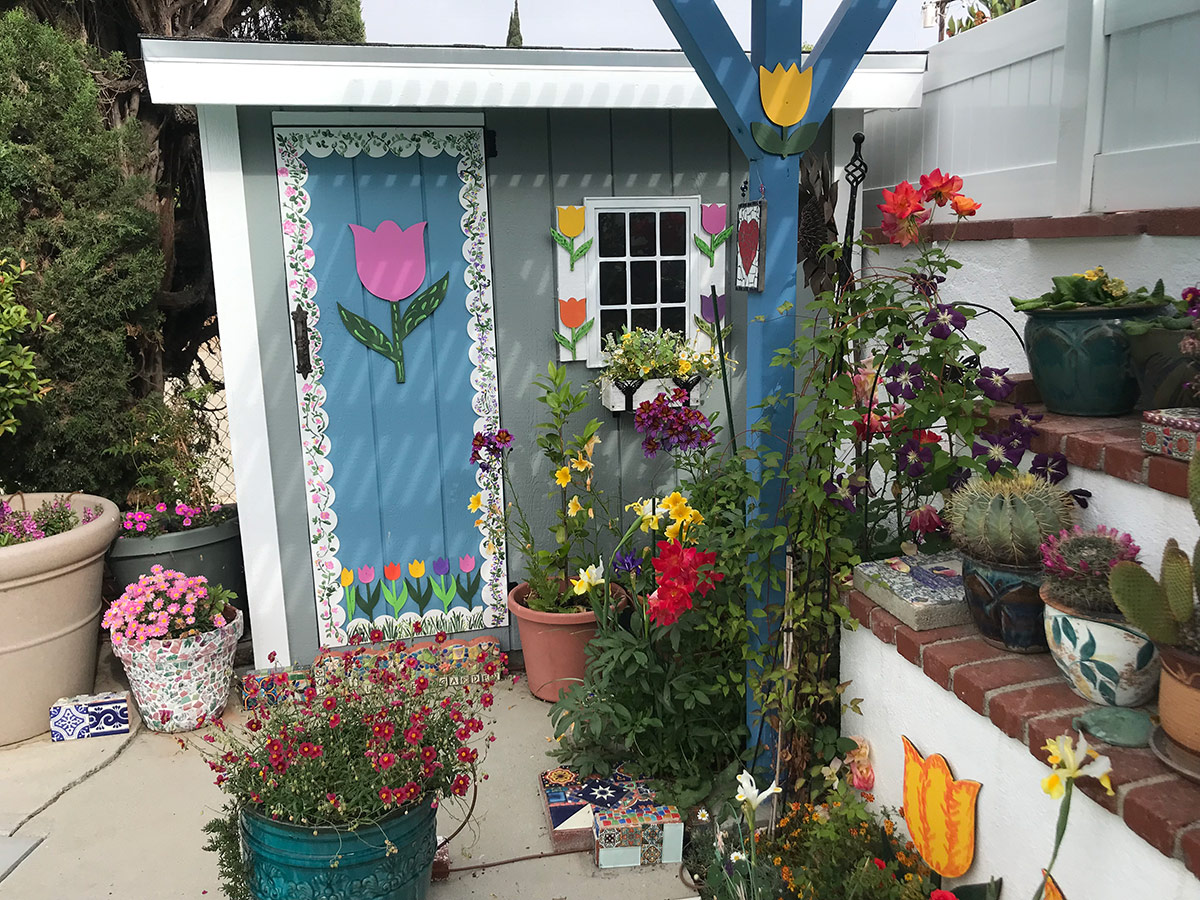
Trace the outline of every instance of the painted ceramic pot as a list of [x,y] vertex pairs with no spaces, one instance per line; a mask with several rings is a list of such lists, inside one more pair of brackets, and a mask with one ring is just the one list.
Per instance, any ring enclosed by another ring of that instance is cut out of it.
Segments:
[[1143,334],[1129,336],[1133,369],[1139,385],[1139,395],[1136,408],[1143,411],[1174,407],[1187,407],[1195,401],[1195,394],[1187,385],[1193,378],[1193,370],[1190,359],[1182,354],[1179,347],[1181,338],[1195,332],[1181,329],[1153,328]]
[[983,562],[963,553],[963,579],[966,602],[974,622],[986,642],[1001,649],[1023,653],[1039,653],[1048,651],[1043,622],[1044,605],[1039,594],[1042,580],[1041,566],[1011,566]]
[[1045,634],[1053,658],[1074,691],[1089,702],[1103,705],[1129,707],[1139,706],[1151,700],[1157,689],[1161,666],[1160,654],[1147,636],[1120,618],[1082,614],[1054,601],[1043,589],[1042,596],[1045,603]]
[[114,645],[114,653],[123,663],[140,714],[146,727],[153,731],[174,733],[193,730],[222,713],[227,701],[233,674],[233,661],[238,641],[243,632],[244,618],[240,611],[228,606],[225,614],[232,617],[225,626],[192,637],[169,640],[148,640],[135,647],[122,643]]
[[1161,647],[1162,669],[1160,684],[1159,709],[1161,725],[1171,739],[1194,753],[1200,754],[1200,656],[1176,647]]
[[[413,808],[388,817],[376,824],[353,832],[333,827],[300,827],[269,819],[245,808],[240,815],[241,842],[247,875],[246,885],[254,900],[294,900],[319,897],[323,900],[425,900],[431,879],[431,871],[436,849],[436,810],[429,797]],[[391,853],[387,841],[396,849]]]
[[1083,416],[1118,416],[1131,412],[1139,396],[1139,389],[1133,366],[1129,337],[1121,326],[1124,321],[1154,317],[1162,312],[1160,306],[1111,310],[1089,308],[1063,311],[1033,310],[1028,312],[1025,328],[1025,343],[1032,376],[1049,411],[1060,414]]

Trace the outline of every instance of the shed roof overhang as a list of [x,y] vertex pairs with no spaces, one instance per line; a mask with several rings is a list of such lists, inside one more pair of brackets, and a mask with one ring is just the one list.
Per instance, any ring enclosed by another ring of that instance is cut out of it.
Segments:
[[[174,39],[143,37],[142,48],[152,100],[157,103],[194,105],[478,109],[511,107],[625,109],[712,109],[713,102],[683,53],[672,51],[300,44]],[[926,53],[882,53],[865,55],[833,107],[846,109],[913,108],[920,106]]]

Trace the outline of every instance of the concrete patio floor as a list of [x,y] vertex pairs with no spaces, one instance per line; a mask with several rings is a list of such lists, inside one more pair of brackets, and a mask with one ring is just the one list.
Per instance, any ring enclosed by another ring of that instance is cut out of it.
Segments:
[[[220,808],[224,799],[197,750],[182,750],[173,736],[147,732],[132,709],[130,735],[52,743],[47,735],[0,751],[0,900],[102,900],[166,900],[170,898],[221,898],[214,854],[203,851],[203,826]],[[545,756],[551,732],[547,705],[533,698],[523,682],[496,688],[497,740],[490,748],[474,820],[451,844],[451,876],[431,887],[430,900],[513,900],[585,900],[614,894],[630,900],[681,900],[695,895],[680,882],[677,865],[598,871],[587,852],[470,869],[515,857],[552,852],[536,776],[553,763]],[[120,663],[102,652],[95,690],[127,689]],[[439,831],[448,835],[457,824],[449,804],[442,809]],[[17,864],[5,878],[3,873],[13,861]]]

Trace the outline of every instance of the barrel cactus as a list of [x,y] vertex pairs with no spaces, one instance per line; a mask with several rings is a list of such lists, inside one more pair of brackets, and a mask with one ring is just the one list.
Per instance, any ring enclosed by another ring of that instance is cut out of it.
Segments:
[[1014,476],[986,479],[975,478],[951,495],[943,515],[953,542],[963,552],[983,562],[1002,565],[1031,566],[1039,564],[1041,543],[1049,536],[1074,525],[1074,502],[1068,494],[1044,479],[1028,474]]
[[1140,549],[1130,535],[1102,525],[1094,529],[1085,530],[1077,525],[1072,529],[1050,536],[1041,546],[1042,563],[1045,574],[1044,586],[1048,596],[1074,610],[1088,615],[1120,615],[1120,610],[1113,599],[1108,583],[1111,570],[1121,561],[1137,562]]
[[[1192,562],[1174,539],[1169,539],[1164,550],[1159,579],[1155,579],[1149,572],[1133,562],[1119,562],[1110,573],[1109,584],[1115,601],[1128,620],[1159,645],[1180,647],[1195,654],[1200,654],[1200,611],[1195,598],[1200,590],[1200,568],[1193,568]],[[1189,497],[1195,517],[1200,523],[1200,454],[1192,456],[1188,472]],[[1193,553],[1193,559],[1200,559],[1200,540]]]

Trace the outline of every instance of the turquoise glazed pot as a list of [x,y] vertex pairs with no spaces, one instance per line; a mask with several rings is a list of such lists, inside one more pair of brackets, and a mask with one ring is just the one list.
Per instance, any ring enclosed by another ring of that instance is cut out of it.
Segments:
[[1131,412],[1139,396],[1139,388],[1132,361],[1130,339],[1121,326],[1123,321],[1151,318],[1162,313],[1162,306],[1113,310],[1090,308],[1063,311],[1033,310],[1026,313],[1025,343],[1032,376],[1048,410],[1058,414],[1082,416],[1118,416]]
[[966,602],[975,624],[986,642],[1001,649],[1023,653],[1048,652],[1044,623],[1044,604],[1040,596],[1043,569],[1039,566],[1011,566],[981,562],[963,553],[963,579]]
[[[248,889],[255,900],[426,900],[436,848],[436,811],[429,797],[415,808],[352,832],[330,827],[299,827],[274,821],[246,809],[241,812],[240,826]],[[389,855],[385,841],[390,841],[397,851]]]

